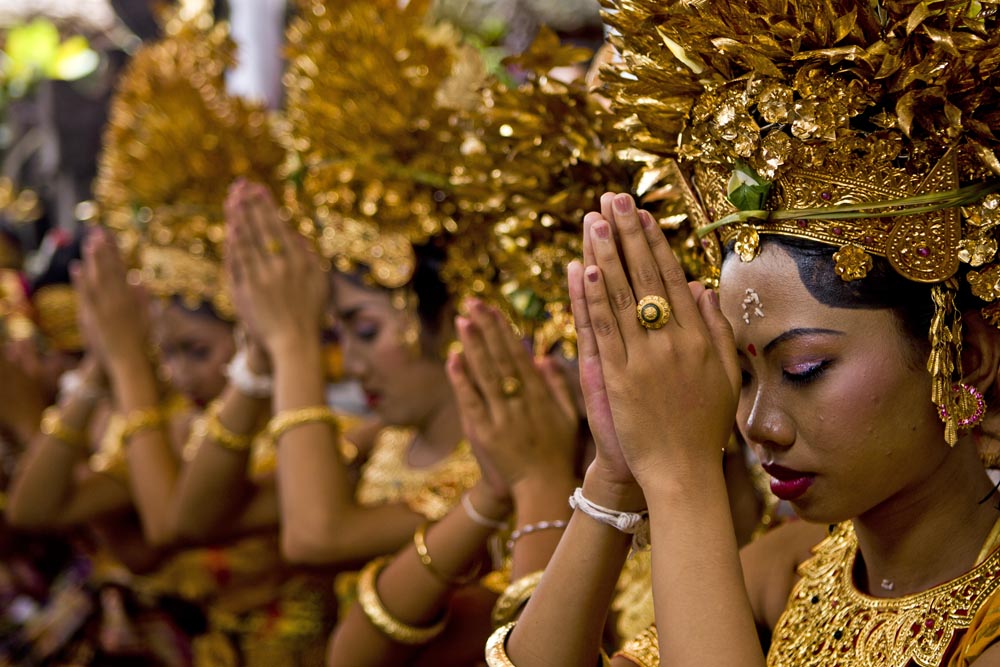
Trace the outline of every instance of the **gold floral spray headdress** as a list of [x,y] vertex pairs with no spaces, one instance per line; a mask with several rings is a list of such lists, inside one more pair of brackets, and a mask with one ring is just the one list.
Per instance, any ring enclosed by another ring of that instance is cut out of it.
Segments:
[[594,208],[605,190],[629,190],[629,175],[603,140],[610,118],[602,113],[582,82],[564,83],[546,75],[554,67],[571,65],[591,57],[589,50],[560,45],[556,34],[545,28],[527,52],[504,61],[528,76],[522,85],[510,85],[496,76],[484,90],[482,105],[468,117],[468,129],[462,144],[464,162],[453,178],[462,210],[482,220],[450,246],[443,276],[457,294],[479,296],[501,307],[525,335],[532,335],[535,352],[543,354],[559,343],[565,356],[575,357],[575,334],[566,286],[565,265],[581,254],[582,217]]
[[453,169],[462,162],[458,122],[462,111],[479,103],[478,89],[487,72],[476,49],[462,44],[459,32],[448,24],[428,22],[429,0],[299,0],[299,14],[287,31],[289,67],[284,80],[287,97],[287,128],[282,137],[291,156],[287,174],[297,185],[289,205],[299,214],[306,231],[317,237],[320,250],[339,271],[359,271],[375,285],[394,290],[408,285],[416,269],[414,246],[461,233],[463,225],[450,183]]
[[837,275],[848,281],[866,277],[874,255],[886,258],[895,271],[909,280],[930,284],[936,311],[930,330],[932,399],[939,408],[949,444],[957,442],[959,413],[970,410],[966,395],[953,389],[961,377],[961,325],[954,303],[962,262],[976,268],[966,275],[975,295],[992,304],[1000,295],[1000,266],[996,256],[1000,178],[996,130],[1000,125],[1000,19],[994,0],[602,0],[624,63],[605,79],[632,148],[622,152],[656,174],[676,179],[686,193],[691,220],[700,238],[708,281],[717,281],[723,244],[731,242],[744,262],[757,255],[761,233],[804,238],[831,245]]
[[223,206],[229,184],[239,176],[274,186],[285,153],[272,135],[272,120],[264,107],[226,94],[224,72],[233,63],[234,47],[225,24],[205,26],[202,19],[183,21],[176,17],[165,22],[165,38],[138,51],[124,74],[112,104],[95,190],[105,224],[116,232],[121,247],[139,267],[141,281],[157,296],[179,297],[191,308],[207,302],[223,318],[233,320],[234,313],[221,265],[225,233]]

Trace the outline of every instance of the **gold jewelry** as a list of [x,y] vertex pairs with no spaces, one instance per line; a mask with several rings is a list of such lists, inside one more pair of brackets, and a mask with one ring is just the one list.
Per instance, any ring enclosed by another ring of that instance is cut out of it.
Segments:
[[426,532],[431,523],[430,521],[424,521],[416,530],[413,537],[413,541],[416,551],[421,562],[428,571],[436,578],[447,585],[452,586],[464,586],[476,580],[481,569],[481,563],[477,564],[471,573],[462,576],[452,577],[446,575],[435,568],[426,544]]
[[926,591],[891,599],[875,598],[860,592],[854,587],[853,574],[858,553],[858,543],[851,522],[844,522],[833,529],[830,536],[814,549],[815,555],[799,567],[802,579],[796,584],[774,631],[767,663],[772,667],[820,667],[836,663],[864,667],[903,667],[910,664],[940,665],[956,634],[967,628],[980,609],[1000,587],[1000,551],[996,551],[982,563],[963,575]]
[[640,324],[645,328],[649,330],[657,330],[661,328],[669,322],[671,315],[671,309],[667,300],[661,296],[655,295],[649,295],[642,298],[638,303],[636,308],[637,316]]
[[[488,640],[486,647],[486,660],[488,667],[516,667],[509,658],[506,652],[506,642],[510,633],[516,625],[516,622],[511,622],[495,630]],[[599,667],[610,667],[611,660],[602,649],[599,654]]]
[[376,585],[378,574],[387,566],[389,559],[381,556],[370,562],[360,573],[357,586],[358,600],[366,616],[376,628],[388,638],[400,644],[413,645],[426,644],[441,634],[447,626],[448,619],[447,614],[438,622],[428,627],[419,627],[406,624],[393,617],[385,608],[378,594]]
[[660,667],[660,659],[657,627],[652,625],[626,642],[614,657],[624,657],[633,662],[640,667]]
[[267,253],[273,256],[280,255],[283,251],[283,245],[277,238],[269,238],[265,240],[264,247]]
[[503,397],[508,398],[513,398],[520,395],[523,389],[523,384],[521,380],[515,376],[504,376],[500,382],[500,390]]
[[125,416],[125,421],[121,433],[121,438],[122,442],[127,444],[131,438],[143,431],[161,429],[165,426],[167,418],[164,409],[159,406],[150,408],[146,408],[134,410]]
[[87,445],[86,435],[83,431],[69,427],[63,422],[60,410],[55,406],[50,406],[43,411],[39,430],[45,435],[73,448],[86,449]]
[[491,616],[494,628],[502,626],[512,621],[534,592],[544,574],[544,570],[539,570],[520,578],[508,585],[494,605]]
[[197,435],[202,438],[208,438],[225,448],[238,452],[244,452],[250,449],[253,439],[252,435],[246,434],[239,434],[229,429],[221,423],[219,416],[222,406],[221,401],[217,400],[209,404],[205,411],[204,418],[197,423]]
[[291,429],[311,423],[327,423],[339,432],[339,420],[335,413],[327,406],[313,406],[301,408],[285,410],[273,416],[267,427],[270,438],[277,442],[279,438]]

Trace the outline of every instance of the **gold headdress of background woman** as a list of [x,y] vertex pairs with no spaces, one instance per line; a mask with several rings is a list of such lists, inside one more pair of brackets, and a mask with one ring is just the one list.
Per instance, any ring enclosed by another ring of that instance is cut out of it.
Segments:
[[606,190],[629,190],[629,175],[605,142],[609,119],[581,81],[565,83],[547,75],[550,70],[588,60],[589,50],[561,45],[554,32],[544,28],[532,46],[524,53],[503,62],[527,77],[522,85],[513,85],[500,76],[492,77],[482,94],[482,103],[468,118],[462,145],[465,164],[452,176],[463,212],[483,220],[450,246],[444,276],[457,294],[481,296],[504,310],[524,333],[532,336],[536,352],[543,355],[559,343],[565,356],[575,358],[575,334],[566,286],[565,265],[582,254],[581,238],[582,218]]
[[240,177],[269,184],[276,193],[277,173],[285,154],[273,136],[272,118],[263,106],[226,94],[225,70],[234,63],[235,45],[229,40],[227,24],[212,24],[209,17],[201,16],[185,21],[174,15],[164,22],[165,38],[142,48],[133,58],[121,80],[111,108],[95,189],[104,224],[116,232],[120,247],[139,268],[141,282],[159,297],[180,297],[184,305],[193,309],[206,302],[222,318],[232,320],[235,315],[222,270],[222,247],[225,236],[223,206],[229,184]]
[[460,217],[450,178],[462,162],[459,116],[479,102],[478,89],[487,74],[477,50],[462,43],[460,32],[449,25],[430,21],[428,0],[337,0],[299,0],[299,14],[287,31],[289,64],[284,80],[287,97],[287,127],[281,136],[291,156],[287,175],[296,185],[288,201],[308,234],[317,238],[320,250],[340,271],[361,273],[371,284],[392,290],[408,285],[417,266],[413,247],[441,237],[460,234],[466,222]]
[[647,190],[674,181],[687,198],[690,220],[699,238],[704,280],[717,282],[723,244],[732,243],[743,262],[756,258],[763,233],[793,236],[830,245],[836,273],[846,282],[866,277],[874,256],[885,257],[896,272],[912,281],[929,284],[936,309],[930,332],[932,351],[928,366],[934,380],[932,400],[941,410],[946,440],[954,445],[961,416],[976,409],[955,386],[960,382],[960,319],[954,303],[959,279],[967,279],[990,321],[1000,325],[1000,274],[996,235],[1000,220],[1000,162],[995,128],[1000,127],[1000,6],[996,1],[858,0],[673,0],[602,0],[624,62],[604,79],[629,146],[621,154],[643,165]]

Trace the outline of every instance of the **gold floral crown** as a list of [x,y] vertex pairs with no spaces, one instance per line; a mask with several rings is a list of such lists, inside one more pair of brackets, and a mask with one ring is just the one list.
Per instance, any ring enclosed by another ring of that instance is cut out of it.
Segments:
[[961,378],[959,316],[953,304],[961,262],[979,269],[967,274],[976,294],[990,302],[999,296],[996,231],[1000,223],[1000,163],[995,150],[1000,143],[993,131],[1000,123],[1000,19],[996,1],[850,0],[772,2],[768,0],[601,0],[623,62],[605,75],[607,90],[631,146],[621,152],[655,176],[645,181],[649,187],[677,187],[685,198],[707,282],[718,282],[723,245],[732,242],[744,262],[757,256],[761,233],[793,236],[831,245],[837,275],[846,280],[864,279],[872,265],[872,255],[883,256],[902,277],[930,285],[937,310],[931,329],[933,400],[942,410],[948,443],[957,441],[956,400],[952,387]]
[[158,296],[180,297],[189,308],[208,302],[220,316],[230,320],[235,316],[221,266],[225,234],[223,206],[229,184],[241,177],[269,184],[275,193],[278,170],[284,159],[284,152],[272,135],[272,120],[264,107],[226,94],[224,72],[233,62],[234,49],[225,23],[204,27],[204,21],[172,19],[165,22],[166,37],[138,51],[122,78],[112,104],[95,190],[105,225],[114,230],[125,253],[138,264],[141,280]]
[[462,43],[458,31],[446,24],[428,23],[429,0],[336,0],[299,0],[299,14],[287,31],[289,65],[284,81],[287,94],[287,126],[281,134],[290,156],[286,174],[297,186],[288,199],[307,233],[316,237],[321,251],[341,271],[361,270],[373,283],[394,290],[410,282],[416,267],[413,247],[446,235],[460,234],[463,225],[449,178],[463,160],[458,122],[461,112],[479,103],[478,88],[487,75],[478,51]]
[[527,52],[504,61],[528,76],[522,85],[510,85],[496,76],[483,91],[483,103],[467,118],[468,129],[463,141],[464,163],[453,179],[462,214],[475,217],[478,221],[450,245],[443,276],[455,295],[477,295],[501,307],[521,330],[534,338],[536,352],[544,353],[560,343],[566,356],[575,357],[575,334],[566,286],[565,265],[582,253],[581,239],[582,219],[606,190],[628,190],[629,176],[604,141],[608,120],[581,82],[567,84],[547,76],[549,70],[583,61],[591,56],[588,50],[561,45],[555,33],[545,28]]

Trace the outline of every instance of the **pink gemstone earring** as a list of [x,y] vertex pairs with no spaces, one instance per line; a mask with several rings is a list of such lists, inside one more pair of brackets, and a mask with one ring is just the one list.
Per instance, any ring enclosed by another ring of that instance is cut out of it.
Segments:
[[[964,383],[952,385],[952,390],[955,394],[955,418],[958,428],[964,430],[972,429],[984,419],[986,405],[984,397],[974,386]],[[947,421],[950,415],[944,406],[939,406],[939,414],[943,422]]]

